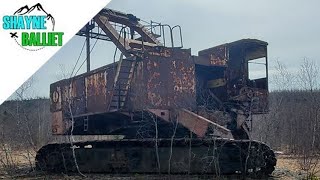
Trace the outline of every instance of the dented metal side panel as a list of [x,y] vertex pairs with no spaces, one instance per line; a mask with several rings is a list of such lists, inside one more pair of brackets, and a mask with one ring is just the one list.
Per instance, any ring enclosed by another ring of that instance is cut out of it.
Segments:
[[190,50],[172,49],[167,49],[164,54],[157,54],[153,53],[146,56],[144,60],[139,62],[136,69],[129,96],[128,109],[146,109],[150,108],[161,109],[167,109],[180,107],[193,108],[196,106],[195,89],[195,66],[192,60]]

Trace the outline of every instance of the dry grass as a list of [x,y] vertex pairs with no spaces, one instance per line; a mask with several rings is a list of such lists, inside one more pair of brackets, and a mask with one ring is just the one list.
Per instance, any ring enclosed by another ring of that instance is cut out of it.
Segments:
[[[282,155],[277,157],[277,164],[276,169],[273,174],[275,178],[276,179],[287,180],[296,179],[298,180],[303,179],[307,176],[308,172],[304,170],[302,170],[301,164],[298,162],[301,162],[301,157],[300,159],[296,157],[292,156],[284,155]],[[316,167],[315,172],[318,172],[314,175],[319,179],[320,179],[320,165],[319,163]]]
[[300,168],[298,163],[296,158],[295,160],[293,157],[278,157],[277,160],[277,168],[286,168],[290,170],[295,171],[299,170],[299,168]]
[[[29,180],[34,179],[119,179],[123,180],[130,179],[185,179],[187,177],[175,176],[166,176],[134,175],[128,176],[114,175],[92,174],[88,175],[84,178],[77,175],[51,174],[42,174],[38,172],[29,171],[33,169],[30,166],[30,157],[33,164],[35,153],[29,153],[25,151],[14,151],[16,152],[11,152],[13,160],[17,166],[17,171],[13,174],[9,174],[4,171],[0,169],[0,179],[6,179],[10,178],[17,179]],[[282,156],[284,155],[278,157],[277,165],[276,169],[273,174],[273,176],[268,179],[276,180],[280,180],[303,179],[306,174],[300,167],[299,162],[298,164],[298,159],[290,156]],[[186,179],[207,179],[209,178],[201,178],[193,176]],[[0,157],[4,157],[4,152],[0,152]],[[320,167],[317,167],[319,171],[320,173]],[[320,176],[319,172],[316,176]],[[210,179],[217,179],[212,177]],[[31,165],[34,167],[34,164]]]
[[2,158],[6,156],[6,154],[12,157],[12,160],[19,166],[21,166],[28,165],[31,160],[33,164],[34,158],[36,153],[35,152],[30,150],[31,151],[12,151],[6,152],[0,151],[0,157],[2,157]]

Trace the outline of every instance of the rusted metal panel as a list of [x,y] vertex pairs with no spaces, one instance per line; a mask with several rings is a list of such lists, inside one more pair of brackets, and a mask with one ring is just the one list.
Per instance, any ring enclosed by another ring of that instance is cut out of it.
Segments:
[[164,68],[164,67],[168,67],[169,62],[165,60],[166,59],[162,57],[150,56],[145,61],[146,65],[144,70],[147,92],[147,99],[151,107],[165,108],[168,104],[167,99],[169,94],[168,83],[168,75],[169,73],[168,68]]
[[[205,64],[209,66],[227,66],[228,64],[228,60],[229,56],[228,52],[228,48],[226,45],[223,45],[208,49],[207,50],[199,51],[199,53],[198,53],[200,57],[204,57],[206,59],[202,59],[203,63],[202,61],[202,64]],[[200,61],[201,61],[201,59],[199,59]]]
[[86,98],[85,87],[85,83],[84,78],[80,77],[81,78],[77,78],[71,82],[70,91],[71,106],[72,112],[73,115],[76,116],[86,113]]
[[[230,52],[234,50],[231,49],[235,49],[239,50],[237,57],[242,59],[249,60],[261,58],[267,56],[266,46],[267,48],[268,43],[266,42],[254,39],[243,39],[241,40],[230,43],[228,43],[203,50],[198,52],[199,57],[195,58],[195,63],[198,64],[210,66],[228,66],[232,60],[230,56]],[[240,60],[236,58],[235,57],[234,62],[242,62]],[[245,54],[240,54],[243,53]]]
[[65,131],[65,124],[64,124],[62,111],[56,111],[58,112],[53,112],[52,115],[52,134],[56,135],[57,134],[63,134]]
[[64,115],[70,115],[70,107],[73,115],[76,115],[81,114],[85,112],[85,91],[84,80],[81,78],[76,78],[74,79],[69,79],[60,81],[55,83],[51,85],[50,95],[51,99],[51,110],[52,112],[57,111],[62,111]]
[[103,113],[107,112],[107,107],[111,100],[113,87],[114,75],[113,67],[117,66],[109,65],[90,72],[75,77],[71,79],[66,79],[55,83],[50,86],[51,108],[52,112],[58,111],[62,111],[63,118],[71,118],[71,112],[74,117],[84,116],[85,114]]
[[196,89],[195,74],[195,65],[191,58],[190,52],[184,51],[178,52],[174,52],[173,55],[172,60],[169,66],[170,71],[170,75],[168,81],[169,96],[168,97],[168,107],[186,108],[190,108],[194,109],[196,105],[196,92],[195,87]]
[[158,53],[153,52],[145,57],[143,61],[139,62],[135,71],[129,98],[129,107],[133,109],[145,109],[149,108],[162,109],[167,109],[177,107],[186,107],[191,108],[196,106],[195,97],[195,70],[190,51],[188,50],[178,50],[168,49],[162,52]]
[[167,99],[166,95],[168,95],[167,81],[169,72],[168,68],[164,68],[170,63],[164,58],[166,57],[154,56],[150,55],[142,61],[138,63],[134,76],[130,93],[129,98],[130,109],[145,109],[149,108],[166,109],[167,105]]
[[91,72],[84,75],[86,92],[86,101],[87,99],[86,108],[86,113],[89,114],[100,113],[104,113],[108,111],[108,107],[111,101],[112,95],[113,87],[115,72],[117,65],[116,64],[112,64],[107,66],[106,66],[99,69]]
[[[105,112],[107,108],[107,87],[107,79],[108,73],[105,71],[99,71],[99,72],[89,75],[85,77],[85,81],[87,105],[87,111],[92,113],[95,112]],[[109,97],[111,95],[109,94],[108,94]]]
[[193,114],[185,110],[181,110],[178,114],[177,121],[185,127],[187,128],[198,136],[200,137],[204,137],[207,131],[209,126],[209,122],[201,119]]
[[219,135],[222,137],[228,138],[232,138],[232,136],[231,131],[224,127],[199,115],[185,109],[182,109],[178,111],[178,114],[177,121],[185,127],[187,128],[194,133],[199,137],[204,137],[209,127],[213,129],[215,134]]
[[143,80],[145,76],[144,72],[145,64],[143,61],[139,61],[141,62],[137,62],[136,68],[134,71],[134,73],[130,89],[129,94],[127,105],[127,108],[131,110],[142,109],[146,109],[147,103],[148,103],[146,94],[147,94],[146,82]]
[[61,111],[62,107],[62,101],[61,90],[61,86],[58,86],[57,83],[55,84],[51,84],[50,89],[51,90],[50,95],[51,104],[50,107],[51,112],[60,111]]

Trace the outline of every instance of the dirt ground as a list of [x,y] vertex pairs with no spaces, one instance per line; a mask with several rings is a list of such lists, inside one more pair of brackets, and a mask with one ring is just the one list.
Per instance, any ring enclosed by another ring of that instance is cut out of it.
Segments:
[[[309,173],[304,170],[301,170],[301,164],[300,166],[301,160],[299,160],[299,159],[286,156],[285,157],[281,156],[277,158],[277,165],[275,170],[272,175],[271,179],[275,179],[288,180],[295,179],[299,180],[302,179],[306,179],[307,173]],[[314,178],[316,180],[320,179],[320,164],[317,164],[315,171],[316,174]]]
[[[192,180],[201,179],[242,179],[237,176],[222,177],[204,176],[198,176],[166,175],[146,175],[136,174],[128,176],[129,175],[118,175],[96,174],[85,174],[85,177],[81,176],[78,174],[44,174],[40,172],[31,171],[30,164],[34,157],[33,153],[21,152],[15,152],[12,157],[14,158],[11,160],[17,164],[14,165],[20,167],[14,171],[9,173],[4,169],[0,170],[0,179],[20,179],[24,180],[57,179],[76,180],[81,179],[104,179],[109,180],[113,179],[117,180],[125,180],[138,179],[136,180],[151,179],[157,180],[166,179],[179,179],[183,180],[188,179]],[[273,173],[271,177],[266,179],[273,180],[295,180],[305,179],[307,172],[302,170],[298,160],[289,156],[278,156],[277,159],[278,159],[276,169]],[[316,167],[318,172],[316,175],[315,180],[320,180],[320,167]],[[7,156],[4,154],[0,154],[2,158]],[[1,166],[1,159],[0,164]]]

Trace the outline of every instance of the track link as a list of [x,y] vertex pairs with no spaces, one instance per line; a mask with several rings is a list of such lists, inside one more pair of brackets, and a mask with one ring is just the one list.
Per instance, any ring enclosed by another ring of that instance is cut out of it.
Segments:
[[36,155],[36,166],[38,170],[57,172],[76,172],[75,160],[73,154],[73,148],[75,153],[76,161],[81,172],[92,173],[138,173],[151,174],[155,173],[174,174],[215,174],[219,175],[226,174],[244,174],[258,177],[270,175],[273,171],[276,164],[276,160],[275,155],[271,149],[263,143],[257,141],[241,140],[217,139],[173,139],[159,139],[156,141],[153,139],[145,139],[141,140],[133,139],[122,139],[124,140],[76,142],[72,148],[69,143],[57,144],[49,144],[41,148]]

